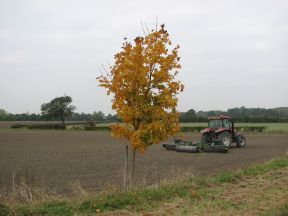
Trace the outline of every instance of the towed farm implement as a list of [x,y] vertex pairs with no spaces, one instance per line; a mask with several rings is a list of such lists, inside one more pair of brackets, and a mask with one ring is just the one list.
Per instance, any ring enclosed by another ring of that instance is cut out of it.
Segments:
[[180,139],[174,139],[174,143],[164,144],[162,146],[168,150],[171,150],[179,152],[189,152],[193,153],[202,152],[220,152],[227,153],[234,142],[238,148],[245,147],[246,143],[246,139],[241,133],[237,132],[235,128],[233,119],[228,116],[221,115],[216,117],[209,117],[208,127],[204,129],[201,133],[202,133],[201,140],[200,142],[194,143],[190,141],[184,141]]

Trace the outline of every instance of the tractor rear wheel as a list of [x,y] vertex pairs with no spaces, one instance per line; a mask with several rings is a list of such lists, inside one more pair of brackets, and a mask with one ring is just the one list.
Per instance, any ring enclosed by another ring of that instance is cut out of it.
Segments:
[[230,148],[230,147],[232,143],[232,137],[231,133],[227,132],[229,131],[225,131],[221,133],[218,135],[218,138],[222,140],[223,145],[224,145],[229,148]]
[[204,143],[211,143],[212,139],[211,141],[211,136],[207,133],[203,133],[205,134],[202,134],[201,138],[201,142]]

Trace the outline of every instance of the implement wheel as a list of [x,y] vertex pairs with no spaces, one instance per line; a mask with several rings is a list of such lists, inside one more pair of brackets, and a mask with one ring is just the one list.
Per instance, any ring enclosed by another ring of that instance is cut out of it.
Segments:
[[236,146],[240,148],[245,147],[246,143],[246,138],[242,135],[240,134],[237,138],[236,144],[238,145]]

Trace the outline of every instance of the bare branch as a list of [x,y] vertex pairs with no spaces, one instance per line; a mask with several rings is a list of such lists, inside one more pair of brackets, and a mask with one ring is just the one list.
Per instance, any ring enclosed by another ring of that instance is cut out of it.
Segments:
[[102,68],[108,77],[112,80],[112,76],[110,74],[108,70],[107,72],[107,70],[103,64],[102,65],[101,64]]
[[147,33],[148,35],[150,31],[149,30],[145,22],[146,31],[147,29]]
[[147,35],[144,28],[143,22],[141,20],[141,24],[142,30],[146,38]]
[[108,74],[108,72],[103,64],[102,63],[102,67],[104,71]]
[[158,17],[156,15],[156,29],[155,27],[156,31],[157,33],[158,27]]
[[103,75],[103,73],[100,66],[99,69],[99,70],[101,74],[102,77]]
[[111,69],[112,67],[108,60],[106,58],[105,60],[106,62]]

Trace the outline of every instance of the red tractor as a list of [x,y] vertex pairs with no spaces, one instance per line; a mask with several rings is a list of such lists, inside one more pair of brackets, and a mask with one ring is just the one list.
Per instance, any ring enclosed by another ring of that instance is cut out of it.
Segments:
[[206,143],[213,143],[215,140],[222,141],[223,144],[229,148],[234,141],[238,147],[244,147],[246,144],[246,140],[244,136],[240,133],[236,132],[234,125],[234,121],[228,116],[221,115],[217,117],[209,117],[208,127],[202,131],[202,133],[201,142]]

